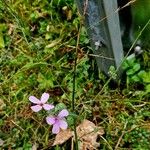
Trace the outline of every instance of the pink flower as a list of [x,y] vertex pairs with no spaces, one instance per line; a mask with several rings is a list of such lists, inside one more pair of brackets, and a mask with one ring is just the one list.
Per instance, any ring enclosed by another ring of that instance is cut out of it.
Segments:
[[53,125],[52,132],[52,133],[56,134],[59,133],[61,127],[61,129],[67,129],[68,125],[65,119],[65,117],[69,115],[69,113],[66,109],[62,109],[64,110],[61,110],[57,116],[50,116],[46,117],[46,121],[49,125]]
[[46,102],[47,102],[49,98],[49,94],[47,93],[43,93],[40,100],[38,99],[34,96],[30,96],[29,99],[29,100],[36,105],[32,106],[31,105],[31,109],[35,112],[36,112],[40,111],[43,107],[43,109],[48,110],[52,109],[55,107],[51,104],[46,104]]

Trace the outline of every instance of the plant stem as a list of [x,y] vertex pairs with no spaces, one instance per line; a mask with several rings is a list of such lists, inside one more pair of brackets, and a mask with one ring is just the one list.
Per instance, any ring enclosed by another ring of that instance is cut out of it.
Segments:
[[[73,79],[73,84],[72,99],[72,111],[75,112],[75,97],[76,87],[75,89],[76,85],[76,73],[77,63],[78,49],[79,41],[80,37],[80,33],[81,25],[80,25],[77,37],[76,50],[74,64]],[[74,128],[75,142],[75,150],[78,150],[78,140],[76,128],[76,118],[74,121]]]
[[75,96],[76,88],[75,90],[76,82],[76,73],[77,63],[78,49],[79,42],[80,36],[80,31],[81,25],[80,25],[77,37],[76,50],[74,64],[73,77],[73,86],[72,99],[72,110],[75,111]]

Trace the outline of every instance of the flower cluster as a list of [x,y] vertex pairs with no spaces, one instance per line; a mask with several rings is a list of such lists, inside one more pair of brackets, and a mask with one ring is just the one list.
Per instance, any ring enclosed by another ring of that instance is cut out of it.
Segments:
[[[49,125],[53,125],[52,132],[53,133],[55,134],[59,133],[60,129],[65,129],[63,130],[67,129],[68,125],[65,118],[66,117],[69,115],[69,111],[68,113],[67,109],[65,109],[61,110],[58,114],[59,115],[48,115],[50,116],[46,117],[46,121]],[[30,96],[29,99],[29,100],[35,105],[31,106],[31,108],[34,112],[38,112],[43,109],[48,111],[49,110],[54,109],[54,105],[50,104],[47,103],[47,102],[49,98],[49,94],[47,93],[43,93],[40,99],[38,99],[34,96]]]

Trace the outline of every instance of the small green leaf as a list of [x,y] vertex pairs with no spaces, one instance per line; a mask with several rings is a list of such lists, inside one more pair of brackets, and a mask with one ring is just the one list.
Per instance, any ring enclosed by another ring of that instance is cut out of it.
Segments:
[[139,71],[140,67],[140,64],[136,63],[137,64],[134,64],[133,68],[132,68],[127,71],[127,75],[132,75],[138,71]]
[[136,75],[135,75],[131,77],[131,80],[135,82],[139,82],[140,80],[140,78]]
[[58,112],[64,109],[66,109],[66,107],[64,103],[58,103],[55,107],[55,112]]
[[130,67],[127,61],[124,61],[122,67],[124,70],[128,69]]
[[74,124],[74,118],[73,117],[69,115],[67,118],[67,121],[69,126],[73,126]]
[[38,75],[38,79],[37,80],[39,83],[39,88],[41,89],[45,89],[54,87],[54,82],[53,84],[54,78],[52,75],[50,75],[47,77],[45,73],[44,75],[40,73]]
[[129,69],[126,73],[128,75],[133,75],[135,73],[133,69]]
[[135,62],[136,61],[135,54],[130,54],[132,55],[128,56],[126,60],[131,67]]
[[150,93],[150,84],[146,85],[146,92],[149,93]]
[[69,126],[73,126],[75,122],[75,121],[77,118],[78,117],[77,114],[73,113],[70,113],[68,117],[67,116],[67,121],[69,125]]
[[134,72],[138,71],[140,68],[141,67],[140,64],[136,63],[133,67]]
[[0,48],[4,48],[5,46],[4,42],[3,35],[4,34],[0,33]]
[[143,78],[146,72],[144,70],[140,70],[142,71],[138,72],[138,76],[141,78]]
[[141,70],[138,74],[141,79],[144,81],[142,82],[149,83],[150,83],[150,71],[148,72],[142,71]]

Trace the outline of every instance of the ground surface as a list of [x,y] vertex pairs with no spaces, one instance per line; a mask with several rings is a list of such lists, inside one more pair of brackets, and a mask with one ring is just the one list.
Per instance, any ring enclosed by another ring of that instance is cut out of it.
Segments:
[[[33,148],[44,149],[52,149],[52,145],[55,135],[52,134],[50,126],[45,122],[45,112],[35,113],[30,108],[31,104],[28,98],[33,95],[39,98],[43,92],[49,93],[50,97],[49,101],[56,105],[60,103],[65,105],[69,112],[75,113],[77,126],[81,123],[83,119],[88,119],[97,126],[103,127],[105,133],[96,140],[101,144],[99,149],[107,150],[110,149],[119,149],[150,150],[150,101],[148,92],[150,91],[149,80],[149,72],[147,69],[149,66],[149,55],[146,50],[139,60],[131,62],[131,66],[126,68],[128,71],[127,76],[124,77],[117,88],[112,84],[106,84],[108,80],[103,74],[98,75],[95,65],[95,61],[90,48],[89,40],[84,27],[82,26],[75,6],[71,0],[41,1],[36,1],[12,0],[7,2],[2,0],[0,3],[0,149],[29,150]],[[77,62],[75,88],[75,107],[74,112],[72,112],[72,101],[74,69],[74,61],[77,55]],[[61,146],[54,146],[53,149],[59,150],[68,148],[71,144],[70,139]],[[137,79],[134,74],[141,71],[146,71],[143,77]],[[68,119],[68,124],[73,128],[72,122]],[[78,34],[80,38],[77,45],[77,40]]]

